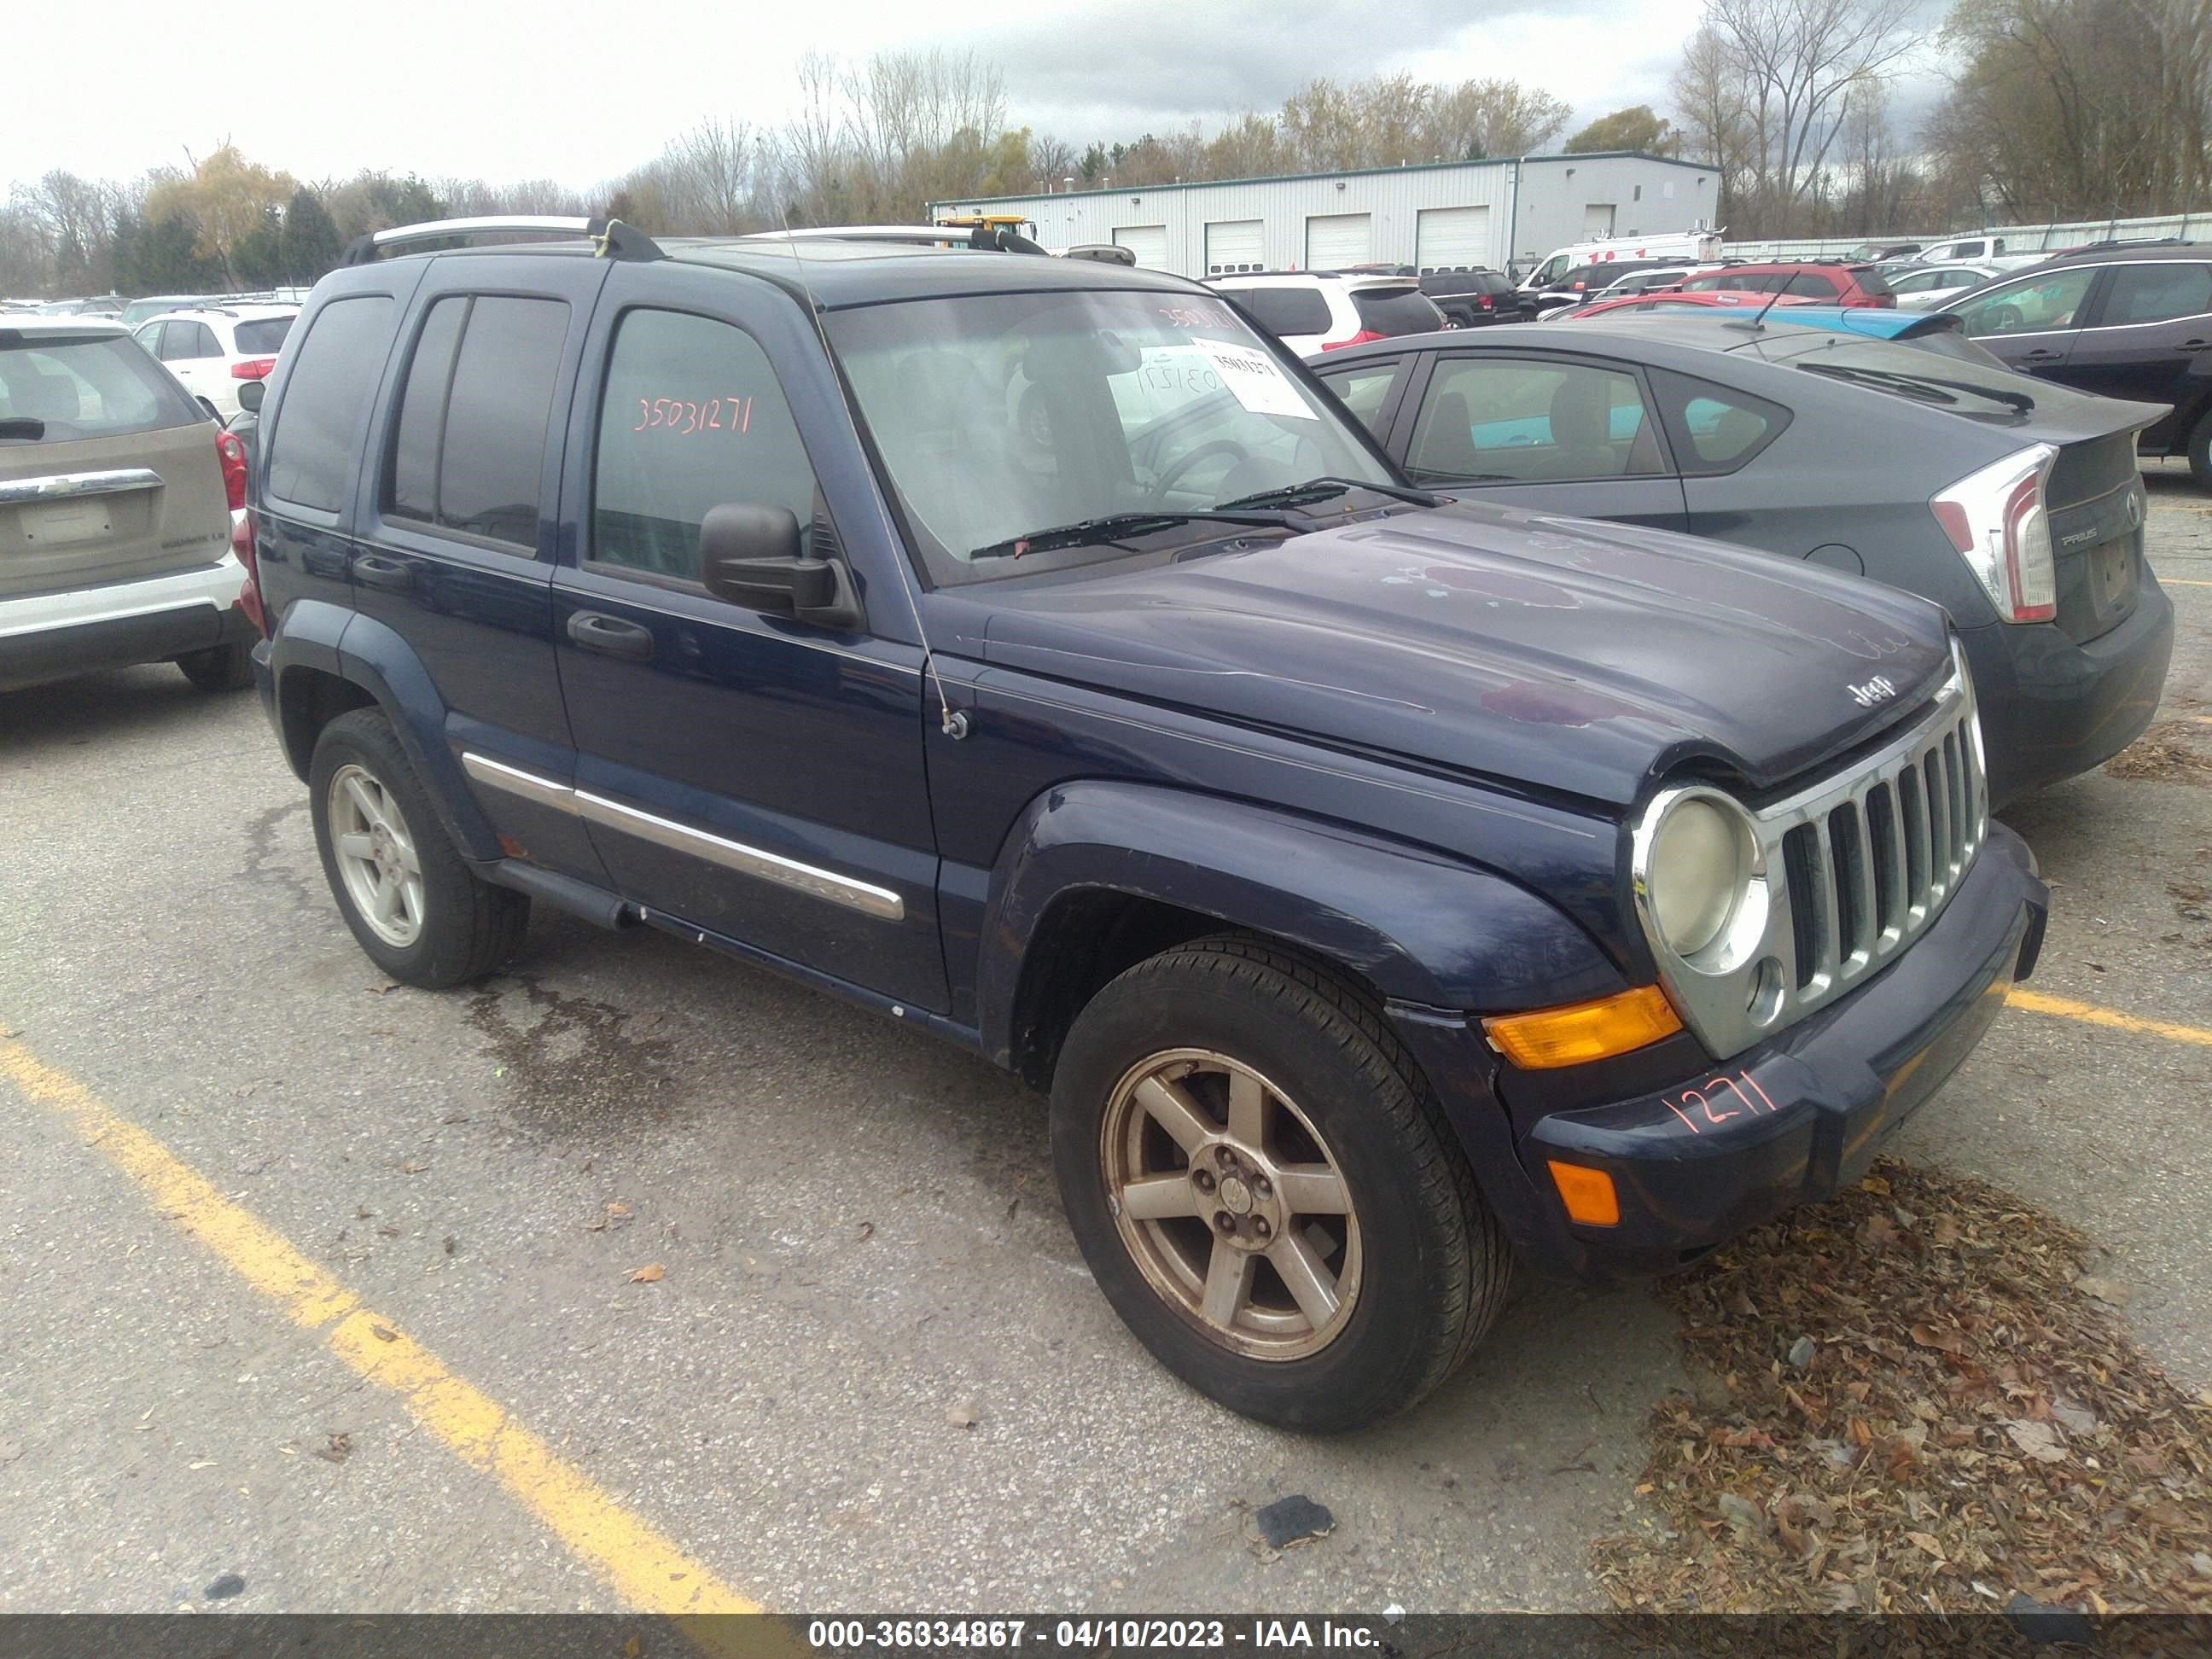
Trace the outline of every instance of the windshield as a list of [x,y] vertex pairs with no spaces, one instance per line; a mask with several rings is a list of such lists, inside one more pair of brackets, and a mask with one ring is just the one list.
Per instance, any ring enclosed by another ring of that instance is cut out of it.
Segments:
[[[1119,514],[1194,513],[1326,476],[1390,486],[1393,475],[1335,402],[1289,372],[1289,359],[1218,301],[1170,289],[1036,293],[908,301],[832,313],[824,320],[857,402],[934,581],[949,584],[1003,577],[1128,554],[1128,544],[1043,548],[1020,559],[974,556],[1038,532]],[[1143,535],[1146,550],[1220,537],[1221,525],[1201,520]]]

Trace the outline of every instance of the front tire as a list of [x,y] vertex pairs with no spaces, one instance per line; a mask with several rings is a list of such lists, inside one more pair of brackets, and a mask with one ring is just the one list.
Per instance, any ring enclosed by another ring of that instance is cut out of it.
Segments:
[[313,750],[309,778],[313,827],[326,878],[349,927],[365,951],[392,979],[425,988],[441,988],[483,977],[514,952],[527,925],[528,897],[483,881],[471,871],[446,832],[388,718],[376,709],[358,709],[341,715],[324,728]]
[[250,647],[240,642],[194,652],[175,659],[176,665],[195,688],[211,693],[239,690],[251,687],[255,680]]
[[1431,1090],[1366,994],[1331,971],[1258,941],[1224,936],[1177,948],[1132,968],[1098,993],[1073,1023],[1055,1070],[1051,1110],[1054,1158],[1070,1224],[1099,1286],[1140,1341],[1188,1384],[1238,1413],[1283,1426],[1327,1432],[1357,1428],[1413,1406],[1462,1364],[1504,1304],[1511,1255]]

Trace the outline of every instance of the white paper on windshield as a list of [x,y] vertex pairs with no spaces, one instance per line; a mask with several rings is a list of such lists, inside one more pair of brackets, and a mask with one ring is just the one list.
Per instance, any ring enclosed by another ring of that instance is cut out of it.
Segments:
[[1318,421],[1319,416],[1306,402],[1297,388],[1263,350],[1194,336],[1190,342],[1214,366],[1226,388],[1246,410]]

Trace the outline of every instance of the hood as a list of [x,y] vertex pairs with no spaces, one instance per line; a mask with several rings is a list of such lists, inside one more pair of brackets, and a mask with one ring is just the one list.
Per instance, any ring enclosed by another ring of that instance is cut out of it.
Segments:
[[1660,774],[1698,757],[1739,774],[1757,791],[1782,782],[1856,744],[1919,705],[1949,667],[1948,624],[1939,607],[1893,589],[1684,536],[1464,503],[1127,571],[1095,568],[1068,582],[994,586],[981,646],[985,661],[1295,734],[1626,806]]

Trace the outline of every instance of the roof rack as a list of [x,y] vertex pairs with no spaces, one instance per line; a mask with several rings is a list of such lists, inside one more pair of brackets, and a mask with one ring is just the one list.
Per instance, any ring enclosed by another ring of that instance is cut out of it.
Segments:
[[654,260],[666,257],[652,238],[618,220],[565,216],[494,216],[457,218],[392,228],[362,234],[348,246],[339,262],[341,268],[374,263],[383,249],[409,243],[439,240],[472,235],[541,233],[584,236],[594,243],[597,256],[628,260]]
[[979,250],[1044,253],[1044,248],[1005,225],[979,219],[973,225],[943,222],[934,226],[864,225],[798,228],[750,234],[735,240],[741,241],[781,242],[831,240],[867,241],[902,245],[963,247]]

